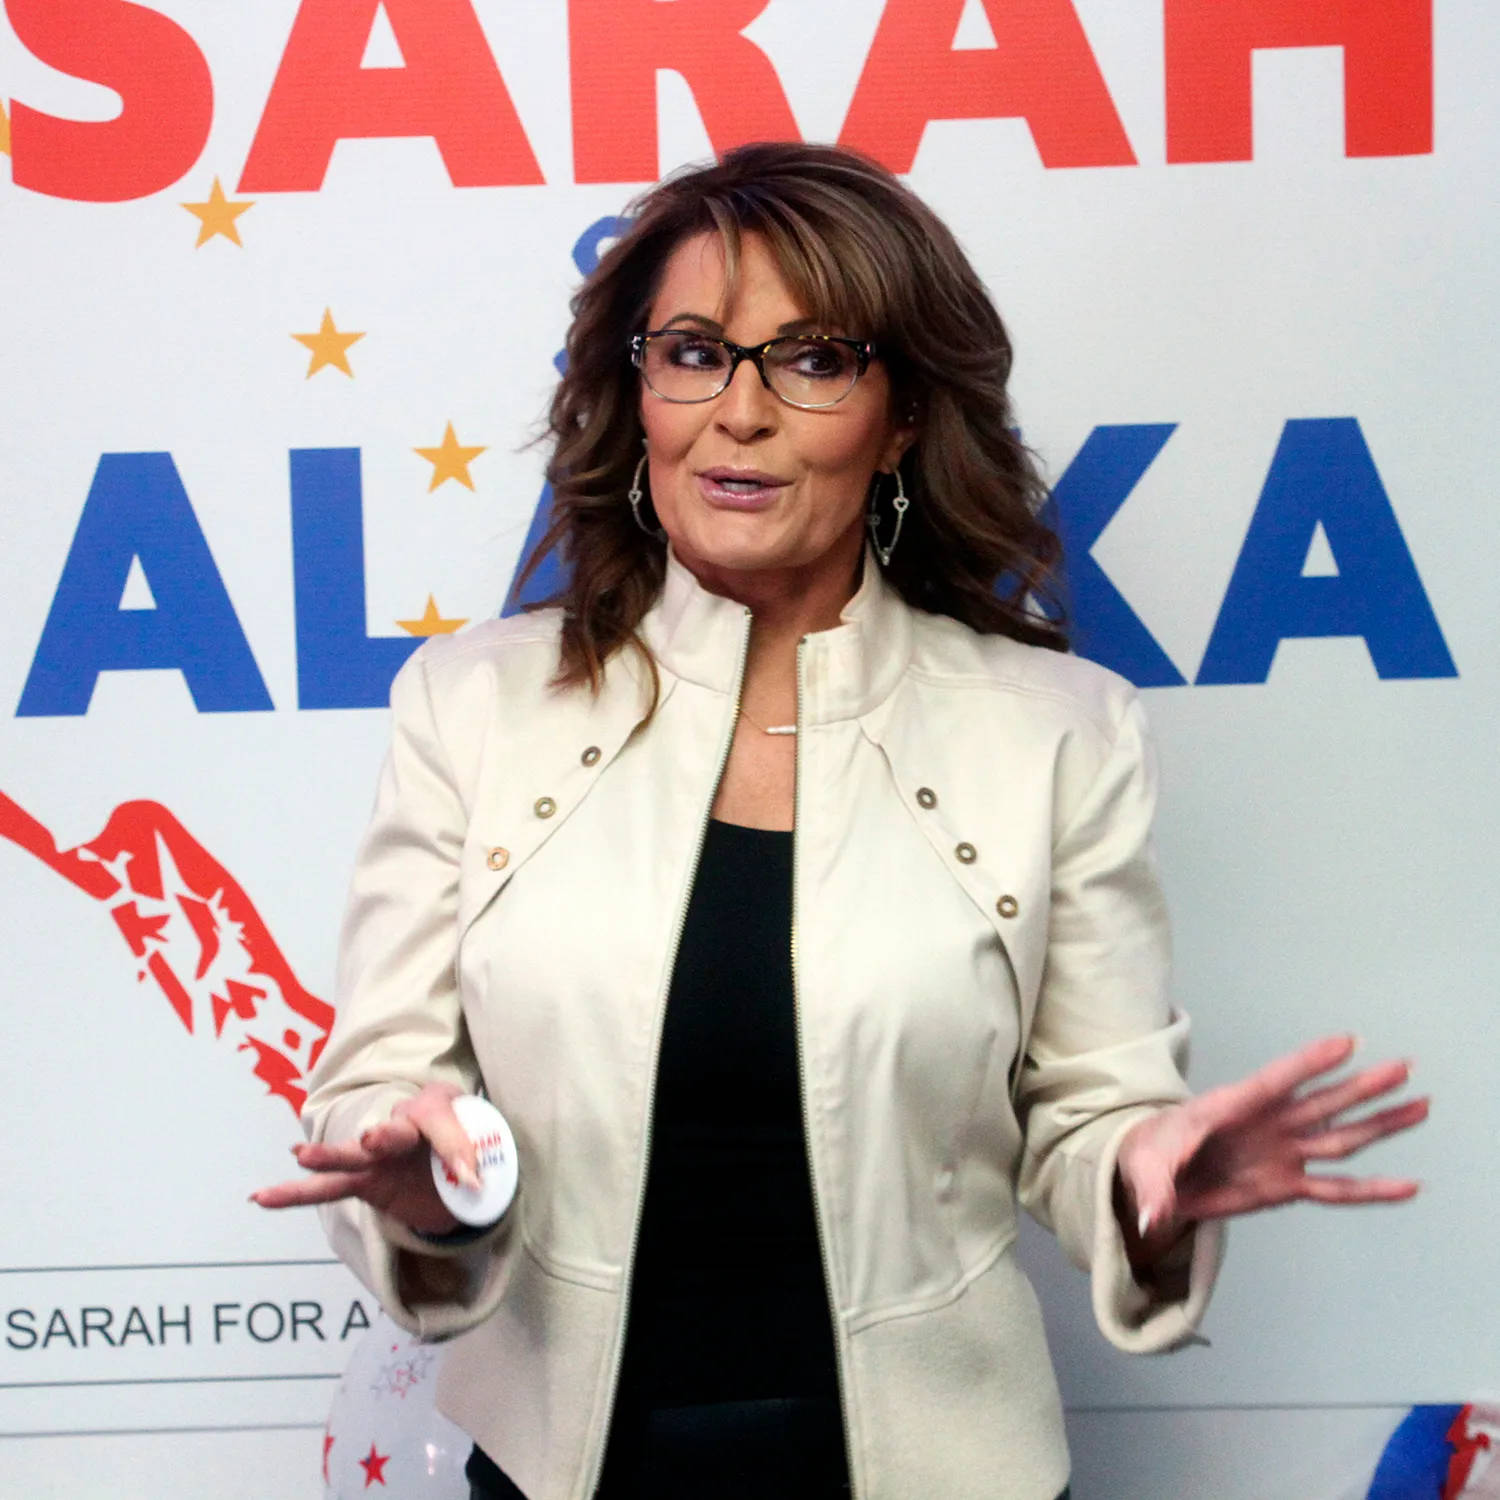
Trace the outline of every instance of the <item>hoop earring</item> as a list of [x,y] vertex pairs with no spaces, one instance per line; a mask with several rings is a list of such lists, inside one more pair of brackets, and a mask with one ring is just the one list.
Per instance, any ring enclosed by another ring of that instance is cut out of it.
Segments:
[[640,507],[643,496],[641,481],[648,459],[648,454],[643,452],[635,469],[630,490],[627,495],[637,526],[643,531],[658,540],[664,541],[668,539],[665,530],[658,526],[654,528],[650,526],[642,519]]
[[872,486],[871,501],[867,517],[867,523],[874,549],[882,565],[888,567],[900,536],[905,514],[911,502],[905,493],[899,467],[892,472],[896,482],[896,490],[892,503],[895,513],[895,525],[889,544],[883,546],[879,539],[879,519],[877,511],[877,500],[878,482]]

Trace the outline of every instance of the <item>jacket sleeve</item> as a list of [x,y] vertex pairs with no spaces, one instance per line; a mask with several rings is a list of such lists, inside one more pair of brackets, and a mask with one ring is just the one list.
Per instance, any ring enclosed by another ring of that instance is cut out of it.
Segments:
[[1143,1287],[1133,1278],[1112,1204],[1116,1159],[1123,1137],[1139,1119],[1186,1096],[1187,1018],[1171,1009],[1167,996],[1171,938],[1151,841],[1158,776],[1140,699],[1131,692],[1121,708],[1110,744],[1081,792],[1061,805],[1055,839],[1047,948],[1037,1005],[1017,1084],[1017,1105],[1024,1132],[1024,1152],[1018,1186],[1020,1201],[1039,1221],[1053,1229],[1070,1261],[1090,1273],[1094,1314],[1104,1336],[1127,1352],[1157,1352],[1189,1342],[1206,1307],[1222,1253],[1223,1228],[1217,1223],[1198,1225],[1185,1252],[1188,1285],[1182,1297]]
[[[467,817],[431,704],[424,651],[417,652],[400,670],[392,686],[393,739],[379,781],[373,817],[358,856],[340,938],[336,984],[336,1022],[313,1076],[301,1119],[310,1140],[353,1140],[430,1081],[447,1081],[474,1093],[481,1083],[462,1014],[456,974],[459,868]],[[328,1204],[320,1210],[331,1245],[397,1323],[427,1339],[446,1338],[482,1320],[499,1302],[512,1249],[514,1210],[477,1238],[435,1243],[357,1199]]]

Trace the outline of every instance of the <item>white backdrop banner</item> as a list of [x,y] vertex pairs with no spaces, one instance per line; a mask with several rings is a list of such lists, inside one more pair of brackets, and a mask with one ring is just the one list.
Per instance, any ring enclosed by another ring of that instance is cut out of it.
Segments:
[[[4,1092],[14,1132],[0,1240],[0,1494],[133,1494],[132,1442],[157,1444],[183,1494],[317,1495],[320,1434],[338,1376],[376,1307],[329,1256],[312,1216],[269,1216],[244,1201],[251,1186],[285,1176],[307,1069],[329,1028],[335,925],[384,743],[390,678],[422,638],[515,607],[511,580],[548,513],[537,436],[576,286],[639,189],[672,167],[753,138],[840,140],[886,161],[954,225],[1013,330],[1020,418],[1052,477],[1080,649],[1146,686],[1166,768],[1160,843],[1178,930],[1178,1001],[1196,1017],[1195,1082],[1221,1082],[1316,1034],[1355,1029],[1370,1056],[1410,1056],[1438,1100],[1431,1125],[1370,1161],[1426,1181],[1414,1205],[1337,1214],[1300,1208],[1238,1226],[1203,1347],[1160,1361],[1120,1357],[1092,1331],[1085,1288],[1038,1234],[1027,1241],[1070,1409],[1078,1500],[1319,1500],[1500,1494],[1500,1322],[1490,1302],[1500,1221],[1497,988],[1500,511],[1488,467],[1500,390],[1494,263],[1500,232],[1500,11],[1486,0],[312,0],[308,0],[0,0],[0,518],[0,711]],[[197,1481],[201,1433],[237,1446],[244,1480]]]

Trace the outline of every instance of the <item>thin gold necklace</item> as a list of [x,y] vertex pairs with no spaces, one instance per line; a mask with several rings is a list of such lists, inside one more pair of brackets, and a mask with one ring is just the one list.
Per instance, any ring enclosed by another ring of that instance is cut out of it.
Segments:
[[797,727],[796,723],[776,726],[765,726],[760,724],[754,719],[740,706],[737,711],[741,716],[755,728],[768,735],[779,736],[788,736],[797,734]]

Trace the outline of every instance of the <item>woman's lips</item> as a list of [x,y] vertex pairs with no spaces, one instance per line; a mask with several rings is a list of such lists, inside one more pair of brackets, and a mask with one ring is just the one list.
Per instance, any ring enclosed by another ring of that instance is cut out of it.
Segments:
[[696,476],[702,497],[711,504],[721,508],[752,511],[763,509],[772,505],[788,481],[757,471],[738,471],[727,469],[714,469],[699,472]]

